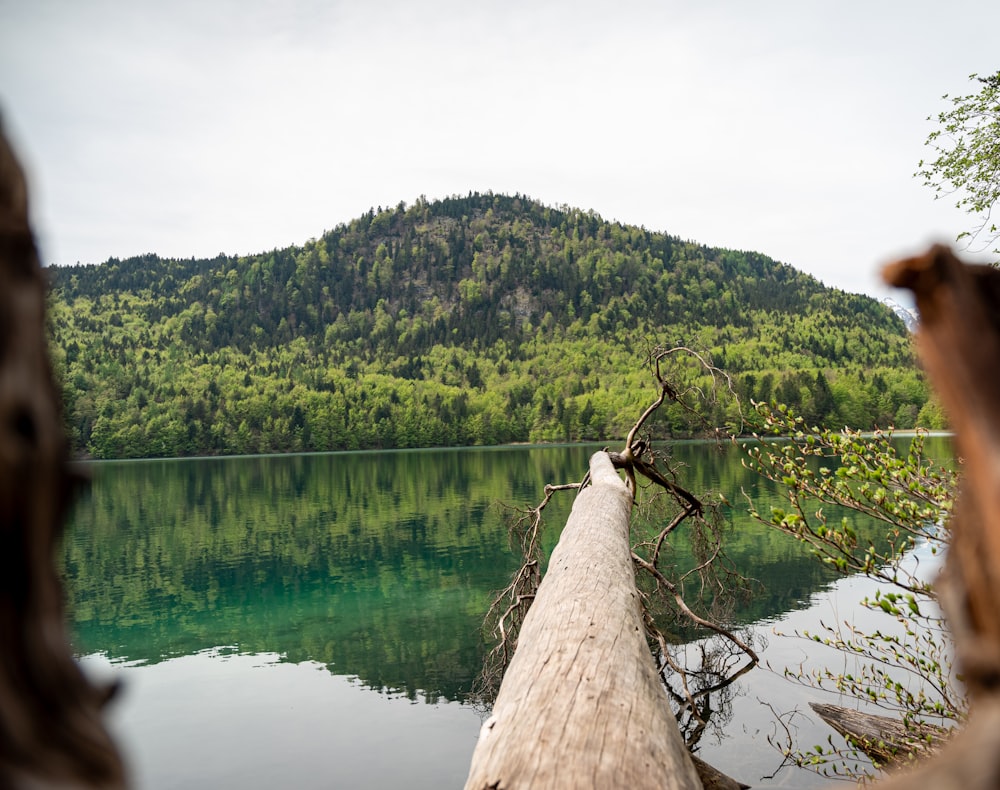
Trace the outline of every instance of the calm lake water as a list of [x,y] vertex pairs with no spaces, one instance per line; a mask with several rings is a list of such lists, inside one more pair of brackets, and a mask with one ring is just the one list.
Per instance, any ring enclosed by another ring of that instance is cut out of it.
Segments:
[[[546,483],[574,482],[584,475],[593,446],[549,446],[101,463],[89,465],[94,482],[75,510],[63,553],[75,646],[89,672],[122,680],[125,689],[109,715],[138,788],[320,788],[461,787],[482,719],[467,698],[485,652],[479,628],[494,591],[503,587],[519,562],[510,550],[498,503],[534,505]],[[714,724],[699,741],[699,756],[753,786],[811,787],[821,783],[810,773],[786,768],[770,779],[781,758],[766,739],[780,734],[774,712],[802,711],[793,721],[804,746],[826,741],[829,731],[807,709],[809,699],[837,702],[783,680],[779,669],[824,659],[812,644],[773,633],[816,627],[820,619],[869,617],[857,604],[868,588],[866,580],[836,580],[791,540],[747,518],[743,490],[766,512],[776,492],[742,467],[737,452],[711,444],[679,443],[672,448],[686,486],[695,493],[720,492],[730,501],[727,552],[739,570],[762,584],[737,613],[777,672],[756,668],[718,701]],[[554,500],[546,512],[548,546],[553,546],[573,502],[568,492]],[[690,564],[687,539],[679,536],[672,550],[679,568]],[[933,447],[938,457],[948,456],[942,439]]]

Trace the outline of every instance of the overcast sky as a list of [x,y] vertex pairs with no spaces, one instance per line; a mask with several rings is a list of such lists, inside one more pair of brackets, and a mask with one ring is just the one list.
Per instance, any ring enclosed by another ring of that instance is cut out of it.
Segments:
[[885,295],[876,278],[879,264],[970,228],[971,220],[912,178],[943,94],[971,93],[970,75],[1000,69],[994,38],[1000,27],[1000,3],[981,0],[811,2],[807,0],[502,0],[122,0],[0,0],[0,111],[30,174],[36,228],[45,264],[87,263],[151,252],[170,257],[250,254],[304,242],[375,207],[477,191],[520,192],[548,204],[592,209],[604,217],[711,245],[760,251],[845,290]]

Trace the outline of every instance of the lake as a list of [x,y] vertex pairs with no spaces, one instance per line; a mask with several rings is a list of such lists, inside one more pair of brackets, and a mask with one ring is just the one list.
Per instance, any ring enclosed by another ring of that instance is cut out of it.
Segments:
[[[124,689],[108,715],[138,788],[320,788],[461,787],[481,723],[481,712],[467,700],[485,651],[480,625],[493,595],[520,563],[509,546],[499,504],[536,505],[545,484],[579,481],[596,446],[544,446],[89,463],[93,483],[75,507],[63,552],[70,619],[77,653],[89,673],[121,680]],[[754,787],[811,787],[823,783],[810,773],[788,767],[769,779],[782,760],[767,738],[783,735],[774,714],[800,710],[793,718],[802,745],[825,742],[830,731],[806,708],[809,699],[838,702],[784,680],[780,668],[824,659],[812,644],[774,633],[816,627],[819,620],[872,617],[857,605],[870,585],[866,580],[836,579],[794,541],[747,518],[743,490],[766,512],[777,492],[741,466],[738,451],[708,443],[684,442],[671,445],[685,485],[695,493],[720,492],[728,499],[727,553],[738,569],[761,584],[733,615],[755,638],[772,670],[755,668],[719,699],[712,725],[699,741],[699,756]],[[546,509],[546,546],[552,548],[572,504],[572,493],[564,493]],[[687,538],[679,535],[673,547],[678,567],[689,567]],[[935,457],[947,457],[945,440],[928,440]]]

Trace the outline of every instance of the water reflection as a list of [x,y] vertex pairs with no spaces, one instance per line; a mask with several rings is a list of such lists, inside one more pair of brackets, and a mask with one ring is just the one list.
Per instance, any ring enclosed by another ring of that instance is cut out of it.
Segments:
[[81,652],[106,651],[111,658],[154,662],[166,657],[191,654],[225,643],[252,653],[277,652],[295,661],[319,661],[338,674],[356,675],[372,686],[458,700],[468,688],[481,654],[477,630],[491,590],[500,587],[512,561],[493,504],[513,497],[540,478],[557,477],[586,459],[586,451],[569,447],[561,453],[488,451],[329,455],[95,465],[93,488],[77,507],[65,554],[71,614]]
[[372,693],[352,679],[330,674],[322,664],[314,662],[291,663],[274,654],[242,655],[229,650],[212,650],[145,666],[112,667],[104,656],[89,656],[84,663],[90,673],[125,677],[124,699],[112,706],[110,726],[127,759],[133,787],[149,790],[186,790],[204,787],[271,790],[287,786],[302,790],[326,790],[330,788],[431,788],[462,787],[481,720],[472,708],[443,700],[417,706],[405,697]]
[[[76,508],[64,553],[70,610],[80,653],[102,652],[116,660],[153,662],[231,644],[248,653],[278,653],[293,661],[315,661],[376,688],[400,690],[415,697],[463,699],[483,657],[479,627],[493,591],[503,587],[518,561],[511,553],[496,503],[535,503],[545,483],[579,480],[593,446],[289,456],[93,464],[93,485]],[[764,511],[776,494],[742,467],[737,453],[698,443],[681,443],[673,450],[691,490],[724,492],[732,503],[726,551],[740,572],[760,582],[735,615],[740,623],[754,622],[798,607],[833,578],[791,540],[746,518],[739,492],[745,489]],[[571,506],[569,494],[554,500],[546,514],[550,547]],[[690,561],[684,534],[670,546],[679,569]]]
[[[191,748],[183,738],[218,741],[218,761],[279,764],[302,759],[304,787],[318,766],[300,754],[281,728],[314,726],[374,761],[385,749],[414,752],[407,774],[430,777],[427,788],[461,783],[479,726],[471,709],[448,704],[466,699],[485,653],[479,629],[493,592],[503,587],[520,561],[510,551],[497,503],[536,504],[546,483],[579,480],[595,447],[565,447],[441,450],[92,464],[93,487],[77,504],[63,552],[70,612],[78,651],[97,667],[116,666],[129,677],[121,727],[143,775],[158,778],[139,787],[189,786],[175,756]],[[741,466],[737,452],[697,443],[680,443],[673,448],[687,488],[698,493],[722,492],[728,501],[727,553],[740,572],[760,582],[734,615],[739,624],[773,620],[807,606],[834,578],[789,538],[748,520],[740,491],[746,491],[764,512],[777,501],[775,492]],[[747,728],[762,731],[771,715],[755,702],[771,681],[753,674],[753,698],[740,687],[711,695],[712,707],[734,717],[729,738],[747,738]],[[413,707],[413,739],[384,742],[392,728],[373,713],[391,699],[391,716],[407,722],[409,699],[425,703]],[[440,725],[449,776],[420,766],[433,749],[423,739]],[[546,509],[550,549],[572,505],[568,493]],[[723,736],[697,733],[703,756],[725,769],[730,753],[714,751]],[[750,776],[743,757],[735,772],[754,782],[773,765],[767,745],[756,745],[762,755]],[[678,536],[670,547],[679,569],[691,561],[685,536]],[[334,781],[314,786],[395,786],[393,777],[377,782]],[[202,743],[200,758],[212,763],[211,746]],[[299,724],[283,724],[286,716],[305,715]],[[435,723],[435,710],[443,715],[451,724]],[[311,735],[302,741],[323,753]],[[275,786],[249,780],[240,786]]]

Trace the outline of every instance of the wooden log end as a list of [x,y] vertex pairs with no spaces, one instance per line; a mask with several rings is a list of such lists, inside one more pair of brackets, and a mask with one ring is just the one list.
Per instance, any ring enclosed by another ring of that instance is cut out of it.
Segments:
[[[922,324],[935,323],[949,315],[953,321],[957,318],[979,317],[979,309],[983,304],[1000,305],[1000,271],[991,266],[965,264],[946,245],[934,244],[923,254],[906,258],[887,264],[881,273],[885,283],[891,286],[910,290],[914,295]],[[947,299],[959,299],[957,315],[954,305],[947,307]],[[986,312],[985,319],[995,318],[994,313]],[[973,308],[973,316],[968,316],[965,311]]]
[[39,790],[54,788],[119,788],[125,785],[125,770],[119,754],[101,718],[101,707],[108,697],[108,690],[94,686],[73,658],[65,622],[62,585],[53,559],[75,478],[68,469],[68,446],[62,427],[59,398],[48,359],[44,314],[47,285],[28,222],[28,200],[25,176],[12,149],[0,130],[0,639],[0,787]]
[[591,481],[592,485],[609,485],[622,488],[625,488],[625,484],[616,470],[611,455],[606,451],[602,450],[597,452],[592,455],[589,462],[589,466]]
[[865,712],[832,704],[810,703],[810,707],[829,725],[850,743],[881,766],[896,764],[933,752],[950,736],[951,731],[947,728],[926,724],[908,726],[899,719]]
[[704,790],[745,790],[751,786],[740,782],[728,776],[693,754],[690,755]]

